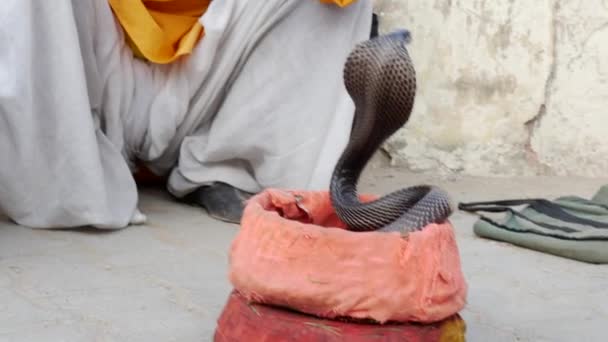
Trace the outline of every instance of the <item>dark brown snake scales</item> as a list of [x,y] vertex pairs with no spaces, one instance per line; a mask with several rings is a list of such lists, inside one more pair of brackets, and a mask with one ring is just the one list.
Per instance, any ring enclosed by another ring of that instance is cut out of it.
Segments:
[[401,30],[386,35],[382,35],[358,44],[347,58],[344,69],[344,82],[347,90],[354,102],[356,109],[350,139],[334,170],[331,180],[330,191],[332,203],[338,215],[347,225],[349,230],[358,231],[400,231],[405,233],[421,229],[431,223],[440,223],[446,220],[453,211],[450,199],[446,193],[437,187],[428,185],[419,185],[401,189],[388,194],[368,203],[361,203],[358,198],[357,185],[361,172],[374,154],[386,140],[406,123],[410,117],[414,102],[416,90],[416,75],[413,64],[406,47],[410,39],[409,31]]

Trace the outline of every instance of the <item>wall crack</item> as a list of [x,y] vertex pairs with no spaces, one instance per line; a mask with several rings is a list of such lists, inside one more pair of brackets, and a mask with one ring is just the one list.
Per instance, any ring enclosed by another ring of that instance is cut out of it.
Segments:
[[551,61],[548,74],[544,84],[544,94],[542,102],[536,114],[524,123],[528,136],[525,146],[527,159],[541,171],[542,169],[548,167],[540,161],[537,153],[532,146],[532,140],[543,118],[547,112],[547,107],[551,100],[552,90],[553,85],[556,75],[558,64],[558,55],[557,51],[558,45],[557,33],[558,25],[559,0],[552,0],[550,31]]

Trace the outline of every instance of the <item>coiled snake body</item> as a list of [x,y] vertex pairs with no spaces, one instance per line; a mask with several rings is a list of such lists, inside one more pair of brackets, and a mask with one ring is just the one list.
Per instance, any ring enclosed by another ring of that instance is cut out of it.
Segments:
[[445,221],[453,211],[451,201],[445,192],[435,186],[421,185],[397,190],[371,202],[361,203],[357,194],[357,184],[362,171],[380,145],[408,121],[413,107],[416,90],[416,74],[406,46],[410,39],[409,31],[401,30],[386,35],[382,35],[358,44],[349,55],[346,61],[343,75],[346,88],[356,107],[350,139],[335,167],[331,180],[330,189],[331,200],[338,216],[352,231],[401,231],[405,233],[421,229],[428,224]]

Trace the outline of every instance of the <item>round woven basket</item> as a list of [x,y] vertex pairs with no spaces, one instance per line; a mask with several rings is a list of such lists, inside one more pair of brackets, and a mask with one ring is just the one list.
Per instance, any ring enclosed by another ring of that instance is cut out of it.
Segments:
[[[328,192],[288,191],[269,189],[251,198],[246,206],[239,232],[232,244],[230,252],[229,278],[234,287],[247,301],[284,307],[323,318],[341,318],[368,319],[380,323],[391,322],[414,322],[429,323],[443,320],[459,312],[465,306],[467,290],[453,229],[450,223],[430,225],[403,238],[399,233],[369,232],[353,232],[346,230],[332,208]],[[374,196],[360,196],[363,201],[373,200]]]

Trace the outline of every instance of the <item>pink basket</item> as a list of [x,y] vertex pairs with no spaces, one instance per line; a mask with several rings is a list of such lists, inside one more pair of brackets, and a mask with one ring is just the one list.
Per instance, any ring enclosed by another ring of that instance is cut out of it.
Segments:
[[[381,323],[389,321],[404,322],[437,322],[453,315],[462,309],[466,303],[467,287],[461,268],[459,253],[451,224],[433,224],[404,238],[398,233],[370,232],[348,232],[334,212],[327,192],[286,191],[270,189],[263,192],[250,199],[245,209],[240,231],[232,244],[230,254],[230,280],[237,291],[251,302],[281,306],[325,318],[349,317],[359,319],[371,319]],[[373,200],[374,196],[361,196],[364,201]]]

